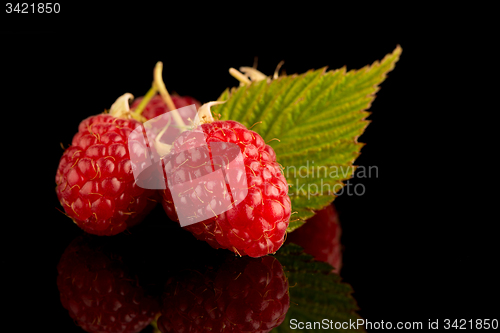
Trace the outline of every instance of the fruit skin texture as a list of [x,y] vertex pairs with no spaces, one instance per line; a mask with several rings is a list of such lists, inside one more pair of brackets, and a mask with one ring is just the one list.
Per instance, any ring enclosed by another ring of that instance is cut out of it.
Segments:
[[131,274],[122,257],[115,252],[104,251],[101,245],[93,243],[89,236],[85,237],[78,237],[67,247],[60,260],[57,267],[58,272],[57,283],[60,294],[60,299],[63,306],[77,325],[87,332],[126,333],[133,333],[142,331],[151,321],[159,310],[158,302],[153,298],[145,295],[136,277]]
[[[258,257],[276,252],[283,243],[291,212],[291,202],[288,196],[288,185],[277,162],[274,150],[266,144],[260,135],[235,121],[217,121],[201,125],[199,132],[184,132],[175,141],[171,152],[163,160],[165,173],[168,181],[167,189],[162,191],[162,204],[168,216],[174,221],[178,221],[177,211],[194,211],[201,216],[211,216],[211,218],[184,227],[198,239],[206,241],[214,248],[228,249],[242,256]],[[217,169],[217,165],[222,165],[227,176],[241,181],[242,177],[246,178],[247,197],[240,196],[228,185],[201,183],[196,179],[201,175],[210,173]],[[244,172],[233,169],[225,170],[225,161],[233,159],[228,149],[220,144],[225,142],[233,143],[233,147],[239,147],[243,158]],[[183,193],[182,199],[185,207],[175,207],[170,186],[182,183],[189,190]],[[219,186],[226,186],[227,193],[233,193],[225,204],[220,204],[220,198],[213,194],[214,189],[224,190]],[[203,148],[190,148],[197,135],[203,136],[207,143]],[[217,205],[231,208],[215,216],[209,213],[215,209]],[[201,163],[199,155],[210,156],[210,163]],[[196,209],[204,202],[202,209]],[[231,203],[228,207],[227,202]]]
[[218,270],[212,269],[202,272],[187,270],[167,281],[162,304],[161,315],[157,321],[158,327],[162,333],[173,332],[268,332],[282,323],[289,308],[288,281],[278,260],[270,256],[260,258],[236,257],[229,258]]
[[287,243],[291,242],[303,247],[305,252],[313,256],[316,260],[329,263],[334,268],[332,272],[339,273],[342,265],[342,253],[340,240],[341,236],[341,229],[338,214],[333,204],[331,204],[319,211],[303,225],[289,234],[287,238]]
[[66,149],[61,158],[55,179],[57,184],[56,191],[58,198],[66,213],[80,228],[89,233],[99,235],[115,235],[140,222],[156,204],[155,199],[156,195],[155,191],[142,189],[135,182],[131,166],[128,144],[128,136],[140,123],[134,120],[119,119],[108,114],[102,114],[89,117],[79,124],[79,129],[72,139],[72,145]]
[[[165,103],[160,95],[155,95],[148,103],[144,108],[141,114],[144,117],[148,120],[152,119],[171,110],[169,108]],[[193,98],[188,96],[180,96],[175,94],[171,96],[174,105],[178,108],[180,108],[194,104],[195,104],[197,110],[201,106],[200,102]],[[144,97],[137,97],[133,102],[131,106],[131,110],[133,110],[139,105],[143,98]]]

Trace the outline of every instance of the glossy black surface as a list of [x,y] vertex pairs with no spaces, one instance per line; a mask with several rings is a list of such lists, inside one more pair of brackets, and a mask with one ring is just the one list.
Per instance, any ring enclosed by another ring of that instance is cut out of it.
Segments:
[[[60,207],[55,192],[55,172],[62,152],[59,143],[69,143],[81,120],[109,108],[116,98],[127,91],[141,97],[150,87],[153,66],[160,60],[164,63],[164,79],[170,92],[193,96],[203,102],[215,100],[224,89],[238,84],[227,72],[229,67],[252,66],[254,55],[259,55],[259,70],[270,75],[278,62],[284,59],[286,73],[300,73],[318,67],[357,69],[382,58],[399,44],[404,48],[401,59],[382,85],[371,108],[371,123],[358,141],[367,143],[355,164],[378,167],[378,178],[352,179],[351,184],[363,183],[366,189],[364,196],[341,196],[335,200],[343,230],[344,264],[341,274],[343,281],[351,285],[362,317],[372,321],[420,321],[452,319],[498,318],[498,250],[494,228],[497,218],[484,213],[493,205],[477,197],[484,195],[473,169],[481,170],[482,155],[475,157],[475,148],[466,148],[470,131],[462,128],[459,114],[473,109],[462,98],[450,85],[462,80],[463,62],[471,53],[472,41],[464,42],[456,33],[445,34],[432,14],[427,22],[436,29],[415,30],[410,28],[424,23],[402,13],[368,21],[361,33],[348,29],[349,25],[335,24],[332,9],[309,25],[272,26],[273,33],[257,34],[245,28],[242,40],[224,39],[224,31],[238,26],[222,19],[199,35],[165,29],[166,37],[150,32],[132,31],[133,19],[122,32],[105,33],[106,20],[84,21],[102,27],[88,30],[84,26],[70,25],[72,16],[66,17],[65,26],[43,25],[24,29],[20,21],[2,37],[3,111],[6,129],[3,142],[5,194],[2,223],[2,286],[8,296],[2,300],[8,309],[4,315],[22,328],[49,328],[55,332],[79,331],[60,302],[56,281],[58,262],[65,249],[81,232],[69,219],[55,209]],[[163,228],[167,218],[158,208],[140,228],[148,229]],[[179,254],[196,256],[185,243],[180,242],[164,256],[166,262],[180,258]],[[283,22],[296,21],[296,15],[282,14]],[[453,95],[449,104],[441,99]]]

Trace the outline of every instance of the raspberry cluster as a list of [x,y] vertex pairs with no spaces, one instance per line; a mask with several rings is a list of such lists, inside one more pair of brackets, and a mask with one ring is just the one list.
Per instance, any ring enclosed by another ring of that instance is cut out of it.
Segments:
[[[213,102],[200,106],[199,102],[188,96],[169,95],[161,79],[162,64],[158,63],[155,69],[155,81],[150,91],[143,97],[137,98],[130,108],[128,102],[133,96],[127,93],[120,97],[112,106],[110,112],[90,117],[82,121],[70,147],[66,149],[60,161],[55,178],[57,196],[66,214],[81,228],[88,233],[99,235],[115,235],[140,222],[152,209],[159,199],[169,218],[178,221],[197,238],[205,241],[213,247],[227,249],[241,256],[259,257],[276,252],[283,244],[291,213],[291,202],[288,196],[288,185],[276,160],[275,152],[257,133],[234,121],[215,121],[210,111],[210,106],[221,102]],[[163,178],[166,182],[166,189],[157,191],[158,180]],[[194,125],[194,130],[182,122],[183,117]],[[198,113],[192,108],[182,108],[194,104],[198,109]],[[169,117],[159,117],[170,111]],[[163,163],[152,162],[161,158]],[[169,135],[164,133],[170,125]],[[162,136],[168,142],[161,142]],[[167,119],[166,124],[160,122]]]
[[[174,267],[167,270],[169,278],[165,285],[161,314],[156,325],[162,332],[195,331],[228,332],[268,332],[282,323],[289,306],[288,282],[278,260],[265,255],[275,253],[284,242],[291,213],[291,202],[288,196],[288,185],[273,150],[259,134],[234,121],[215,121],[209,107],[224,102],[214,102],[203,105],[191,97],[169,96],[161,79],[161,63],[157,63],[153,88],[143,97],[138,97],[129,108],[130,93],[121,96],[108,112],[89,117],[81,122],[70,146],[63,153],[56,172],[56,194],[65,214],[86,233],[101,236],[116,235],[139,223],[160,201],[167,215],[184,227],[175,229],[190,237],[186,230],[215,249],[226,249],[245,258],[230,257],[222,265],[208,266],[199,271],[186,270],[176,275]],[[96,237],[86,235],[74,241],[65,251],[59,262],[57,283],[62,305],[81,328],[89,332],[140,332],[159,315],[159,298],[147,296],[137,276],[131,273],[121,254],[110,253],[102,242],[95,242]],[[165,179],[166,190],[157,190],[158,179]],[[159,288],[165,283],[154,280],[148,287]],[[194,104],[198,115],[192,108],[182,108]],[[170,111],[169,117],[159,117]],[[189,121],[188,127],[182,119]],[[161,163],[154,162],[161,157]]]

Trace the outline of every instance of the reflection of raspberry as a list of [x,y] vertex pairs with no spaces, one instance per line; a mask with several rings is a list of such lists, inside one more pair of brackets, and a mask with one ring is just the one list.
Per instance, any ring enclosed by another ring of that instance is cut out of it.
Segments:
[[128,120],[117,118],[108,114],[103,114],[90,117],[80,123],[78,133],[73,137],[72,146],[66,149],[60,161],[56,176],[56,190],[58,198],[66,213],[80,227],[88,233],[100,235],[113,235],[123,231],[127,228],[136,224],[153,208],[156,202],[147,200],[156,194],[151,190],[144,190],[135,183],[132,171],[128,146],[128,136],[140,123],[134,119]]
[[63,254],[58,265],[57,285],[60,293],[60,299],[64,308],[68,310],[70,316],[81,328],[88,332],[103,332],[110,333],[139,332],[149,324],[159,310],[157,301],[149,296],[145,296],[143,290],[138,284],[137,278],[130,273],[121,256],[115,252],[110,252],[101,245],[94,243],[92,238],[87,236],[78,238],[70,244]]
[[340,238],[341,236],[341,228],[337,212],[333,204],[331,204],[319,211],[311,218],[307,220],[305,224],[289,234],[287,238],[287,242],[292,242],[303,247],[304,251],[315,257],[316,260],[326,262],[334,267],[334,272],[339,273],[342,265],[342,258]]
[[230,258],[219,270],[209,269],[204,274],[193,270],[187,270],[167,282],[163,299],[162,314],[158,320],[158,327],[163,333],[170,332],[268,332],[282,323],[289,308],[288,282],[284,274],[282,266],[276,258],[267,256],[262,258]]
[[[163,207],[171,219],[179,221],[178,214],[188,215],[200,222],[184,227],[199,239],[207,241],[212,247],[228,249],[243,256],[259,257],[277,251],[283,243],[291,212],[291,204],[288,194],[288,185],[277,163],[274,150],[264,142],[261,136],[234,121],[217,121],[201,125],[201,130],[184,132],[174,143],[172,150],[164,159],[164,168],[169,187],[163,192]],[[204,181],[196,179],[223,169],[226,182]],[[228,168],[235,156],[234,147],[241,158],[239,162],[242,168]],[[178,197],[175,206],[172,194],[173,185],[186,190],[174,192]],[[208,145],[197,146],[205,140]],[[229,183],[237,185],[231,187]]]
[[[170,110],[160,95],[155,95],[148,103],[144,108],[141,115],[148,120],[152,119]],[[180,108],[194,104],[195,104],[196,110],[202,105],[197,100],[191,97],[187,96],[180,96],[175,94],[171,96],[174,105],[178,108]],[[131,110],[133,110],[139,105],[143,98],[144,97],[137,97],[133,102],[131,106]]]

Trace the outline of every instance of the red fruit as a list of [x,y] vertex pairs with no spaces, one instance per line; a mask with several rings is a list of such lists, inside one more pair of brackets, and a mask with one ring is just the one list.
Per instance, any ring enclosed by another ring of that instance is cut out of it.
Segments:
[[94,244],[90,238],[79,237],[69,245],[63,254],[57,267],[58,271],[57,284],[60,294],[61,303],[78,326],[88,332],[125,333],[139,332],[149,324],[159,310],[158,302],[153,297],[145,296],[137,278],[130,273],[121,256],[115,252],[107,253],[101,245]]
[[[178,213],[184,218],[188,217],[197,223],[185,226],[196,238],[208,242],[212,247],[228,249],[242,256],[260,257],[277,251],[283,243],[291,212],[291,202],[288,196],[288,185],[277,162],[274,150],[266,144],[260,135],[235,121],[217,121],[201,125],[201,129],[182,133],[174,143],[171,151],[162,161],[168,183],[167,189],[162,192],[162,204],[169,217],[175,221],[179,220]],[[219,172],[225,176],[221,181],[202,179],[215,172]],[[174,206],[172,188],[177,188],[175,192],[177,202]],[[241,168],[233,167],[236,162]],[[203,146],[198,143],[207,141]]]
[[161,314],[156,324],[161,332],[250,332],[261,333],[268,332],[282,323],[289,308],[288,282],[284,274],[282,266],[276,258],[267,256],[262,258],[232,258],[224,263],[219,270],[209,269],[203,273],[191,270],[186,270],[166,283]]
[[287,238],[287,242],[292,242],[302,247],[305,252],[313,256],[316,260],[326,262],[334,267],[333,272],[339,273],[342,265],[342,256],[340,239],[341,235],[341,228],[337,212],[333,204],[331,204],[319,211],[303,225],[289,234]]
[[156,202],[149,200],[155,196],[155,191],[142,189],[135,182],[132,170],[128,145],[128,136],[136,127],[142,125],[137,121],[118,118],[108,114],[102,114],[95,116],[91,116],[80,123],[78,132],[73,138],[71,146],[65,150],[59,164],[56,176],[56,191],[58,198],[66,213],[80,228],[89,233],[99,235],[115,235],[136,224],[153,208]]
[[[152,119],[171,110],[166,104],[160,95],[155,95],[148,103],[144,108],[141,115],[148,120]],[[194,104],[195,104],[196,110],[201,106],[200,102],[193,98],[188,96],[171,95],[171,98],[174,104],[178,108],[180,108]],[[138,97],[132,102],[131,109],[134,110],[139,105],[143,98],[144,97]]]

